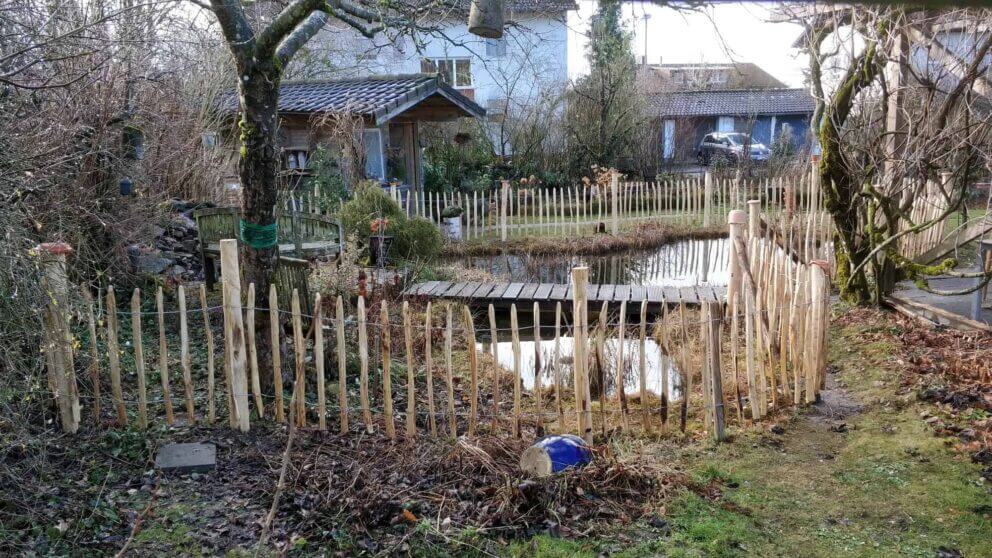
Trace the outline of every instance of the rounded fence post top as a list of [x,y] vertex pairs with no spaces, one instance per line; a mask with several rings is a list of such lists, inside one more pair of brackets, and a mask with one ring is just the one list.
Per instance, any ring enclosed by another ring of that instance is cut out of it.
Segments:
[[746,213],[742,210],[732,210],[728,216],[728,224],[732,225],[739,224],[747,224],[747,217]]
[[813,259],[815,260],[810,260],[810,264],[818,267],[822,269],[825,274],[829,275],[830,269],[830,262],[826,260],[818,259]]
[[756,199],[751,199],[753,200],[748,200],[748,202],[747,203],[752,207],[756,205],[760,205],[761,201],[762,200]]
[[53,255],[67,255],[73,252],[72,246],[67,243],[61,242],[48,242],[39,244],[36,248],[38,251]]

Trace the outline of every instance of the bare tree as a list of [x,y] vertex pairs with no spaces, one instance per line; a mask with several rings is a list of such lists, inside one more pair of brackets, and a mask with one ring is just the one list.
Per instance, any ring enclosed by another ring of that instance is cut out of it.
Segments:
[[[826,208],[832,215],[837,233],[838,275],[842,294],[854,301],[877,303],[902,278],[918,279],[925,288],[925,277],[948,271],[957,263],[949,260],[933,267],[914,261],[906,249],[908,239],[939,225],[964,206],[968,189],[977,178],[988,175],[990,120],[987,73],[992,36],[983,26],[991,14],[986,10],[963,9],[934,11],[901,7],[806,6],[790,8],[797,21],[806,25],[806,44],[810,59],[810,80],[817,104],[811,125],[823,151],[818,173],[825,192]],[[958,51],[952,51],[936,36],[942,30],[952,30]],[[920,211],[921,204],[938,204],[938,211]]]

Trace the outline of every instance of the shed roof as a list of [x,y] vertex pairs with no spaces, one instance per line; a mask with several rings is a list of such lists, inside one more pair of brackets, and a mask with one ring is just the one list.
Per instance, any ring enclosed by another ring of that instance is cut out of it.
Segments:
[[798,114],[808,114],[813,112],[815,104],[810,94],[804,89],[739,89],[732,90],[680,91],[654,94],[648,97],[648,103],[655,116],[663,117],[696,116],[752,116]]
[[[333,80],[288,82],[281,84],[278,106],[279,113],[287,114],[334,113],[359,115],[372,118],[376,124],[381,124],[412,108],[433,98],[433,105],[446,108],[456,116],[485,117],[485,110],[473,101],[442,82],[436,74],[410,74],[339,79]],[[229,94],[224,103],[229,110],[236,109],[235,99]]]

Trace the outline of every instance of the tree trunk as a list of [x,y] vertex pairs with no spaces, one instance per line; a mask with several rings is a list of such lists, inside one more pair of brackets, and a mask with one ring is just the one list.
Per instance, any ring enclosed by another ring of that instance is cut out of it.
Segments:
[[[270,225],[276,221],[275,207],[277,198],[277,174],[280,163],[277,141],[278,115],[277,107],[280,73],[273,63],[240,71],[239,91],[242,114],[239,123],[241,146],[239,162],[239,176],[242,188],[242,217],[248,225]],[[273,388],[271,369],[271,345],[269,333],[269,315],[267,311],[269,286],[273,279],[278,259],[278,246],[255,248],[242,241],[244,283],[255,283],[257,331],[262,332],[256,339],[263,392],[270,394]],[[280,300],[280,307],[288,303]]]

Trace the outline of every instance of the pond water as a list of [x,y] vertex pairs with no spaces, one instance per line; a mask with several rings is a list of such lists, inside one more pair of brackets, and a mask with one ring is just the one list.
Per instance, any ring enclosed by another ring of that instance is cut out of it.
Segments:
[[[726,238],[683,241],[648,250],[627,251],[622,253],[602,256],[544,256],[510,255],[468,259],[465,263],[471,267],[492,273],[497,281],[566,284],[570,282],[571,267],[581,264],[590,266],[590,283],[672,287],[683,287],[703,284],[726,285],[728,281],[729,243]],[[558,358],[555,358],[554,329],[554,314],[541,314],[541,341],[539,345],[534,340],[532,314],[522,307],[519,317],[521,374],[525,388],[532,389],[535,384],[535,371],[540,354],[542,384],[551,387],[556,366],[563,378],[563,385],[571,385],[573,340],[568,324],[562,328]],[[673,401],[681,398],[681,377],[674,359],[667,355],[655,341],[649,338],[645,341],[646,385],[648,391],[657,395],[662,392],[662,376],[668,379],[668,398]],[[623,347],[624,390],[635,395],[640,392],[638,317],[632,314],[628,318]],[[497,312],[498,341],[496,350],[498,362],[506,370],[513,371],[514,363],[508,309]],[[615,378],[620,342],[613,327],[604,344],[607,393],[616,394]],[[485,313],[476,313],[479,351],[492,352],[488,319]],[[591,316],[591,334],[596,316]],[[565,314],[566,324],[571,318]]]
[[728,280],[729,242],[724,238],[702,240],[690,240],[669,244],[650,250],[640,250],[602,256],[550,256],[506,255],[465,259],[465,264],[473,268],[485,270],[493,274],[498,281],[511,282],[570,283],[571,267],[582,264],[590,266],[590,284],[624,284],[648,286],[681,287],[700,284],[726,285]]
[[[674,360],[663,353],[660,346],[653,339],[645,339],[646,385],[648,391],[657,395],[662,392],[662,373],[668,376],[668,395],[670,400],[680,399],[681,379]],[[549,340],[542,338],[549,333],[553,336],[553,325],[548,332],[542,332],[540,351],[542,385],[547,389],[554,384],[555,362],[562,379],[563,386],[571,386],[573,370],[573,351],[574,339],[570,336],[561,336],[557,362],[555,356],[555,343],[553,338]],[[636,394],[640,393],[639,361],[639,339],[624,338],[624,388],[626,393]],[[533,340],[520,340],[521,372],[524,387],[529,390],[535,386],[535,360],[538,344]],[[615,384],[619,339],[605,339],[604,348],[606,362],[607,394],[617,393]],[[505,370],[513,372],[514,367],[512,341],[500,339],[497,345],[497,360]],[[491,342],[477,343],[478,351],[492,352]]]

